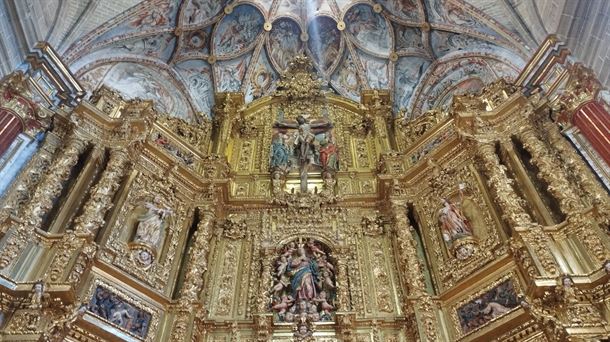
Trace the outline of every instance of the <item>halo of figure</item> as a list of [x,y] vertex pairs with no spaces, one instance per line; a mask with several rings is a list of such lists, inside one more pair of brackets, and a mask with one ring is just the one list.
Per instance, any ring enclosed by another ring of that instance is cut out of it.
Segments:
[[313,239],[309,239],[297,242],[293,241],[286,244],[279,252],[274,264],[273,273],[274,284],[269,292],[272,298],[271,308],[276,314],[276,320],[282,322],[291,322],[305,314],[311,321],[332,321],[335,307],[334,303],[336,295],[335,267],[332,263],[328,247]]

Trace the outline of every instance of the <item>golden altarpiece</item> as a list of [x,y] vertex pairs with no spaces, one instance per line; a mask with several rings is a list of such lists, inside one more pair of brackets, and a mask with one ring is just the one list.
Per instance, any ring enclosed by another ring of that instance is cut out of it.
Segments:
[[[584,67],[566,62],[566,50],[552,38],[543,45],[514,85],[500,79],[477,94],[456,96],[449,112],[431,111],[411,122],[392,117],[389,91],[364,90],[360,104],[322,90],[307,58],[295,58],[275,93],[245,106],[242,93],[217,93],[213,120],[195,125],[157,114],[149,101],[127,101],[104,87],[87,100],[78,100],[82,90],[68,74],[50,72],[48,59],[31,55],[28,60],[59,91],[45,91],[35,73],[17,73],[3,80],[1,105],[25,120],[35,119],[48,131],[39,148],[2,196],[0,264],[1,319],[0,341],[456,341],[581,341],[604,338],[610,334],[610,248],[608,238],[610,210],[607,192],[552,118],[594,98],[599,86]],[[49,101],[51,110],[32,102]]]

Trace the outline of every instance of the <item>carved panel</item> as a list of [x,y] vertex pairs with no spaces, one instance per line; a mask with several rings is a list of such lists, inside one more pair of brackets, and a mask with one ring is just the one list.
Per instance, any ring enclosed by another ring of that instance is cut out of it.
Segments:
[[[163,292],[170,281],[170,276],[175,259],[179,252],[179,242],[186,231],[185,227],[190,224],[193,211],[177,197],[173,185],[166,181],[142,173],[137,176],[132,185],[124,203],[118,207],[118,217],[110,229],[109,237],[104,245],[103,258],[120,269],[142,281],[153,288]],[[141,226],[142,215],[150,215],[142,212],[142,206],[160,200],[169,214],[162,220],[163,224],[157,227],[159,231],[154,233],[160,238],[158,244],[152,251],[148,245],[143,250],[137,240],[138,230]],[[144,260],[141,252],[147,250],[152,254],[152,262],[146,255]]]

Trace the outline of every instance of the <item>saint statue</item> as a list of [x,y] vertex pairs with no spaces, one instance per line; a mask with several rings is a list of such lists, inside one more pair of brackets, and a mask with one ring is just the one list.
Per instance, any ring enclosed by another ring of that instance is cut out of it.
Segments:
[[289,149],[285,142],[288,136],[280,133],[275,136],[272,143],[271,151],[270,170],[287,170],[289,167]]
[[[167,220],[172,211],[169,209],[158,206],[153,203],[148,202],[143,205],[148,211],[137,218],[138,223],[136,233],[134,238],[134,242],[141,243],[156,248],[158,245],[164,232]],[[156,197],[155,202],[159,203],[160,199]]]
[[297,256],[292,259],[291,264],[291,268],[293,273],[293,277],[291,280],[292,296],[298,300],[313,300],[316,296],[316,288],[313,273],[317,271],[317,266],[315,270],[311,259],[306,254],[304,247],[300,245]]
[[472,236],[472,228],[468,218],[466,218],[458,207],[447,199],[442,199],[443,207],[438,212],[438,218],[442,231],[443,239],[449,244],[455,240],[465,236]]
[[320,159],[320,163],[323,170],[328,171],[337,171],[339,167],[338,151],[336,146],[332,140],[332,136],[327,133],[321,141],[319,151]]
[[267,293],[271,295],[272,299],[271,309],[276,312],[279,321],[286,322],[293,322],[298,319],[300,315],[306,315],[313,321],[331,321],[335,306],[336,295],[335,266],[330,262],[328,251],[318,242],[311,238],[306,242],[297,243],[293,241],[284,246],[275,262],[275,268],[273,272],[274,285]]

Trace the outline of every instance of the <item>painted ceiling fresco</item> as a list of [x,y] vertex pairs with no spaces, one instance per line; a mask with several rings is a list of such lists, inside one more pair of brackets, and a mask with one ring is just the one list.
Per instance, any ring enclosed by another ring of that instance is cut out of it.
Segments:
[[121,91],[127,98],[152,99],[159,111],[195,122],[211,115],[215,92],[242,91],[248,103],[272,92],[289,61],[298,54],[305,54],[311,57],[320,76],[334,92],[357,101],[362,89],[392,89],[395,114],[415,117],[430,108],[450,105],[452,94],[473,91],[500,77],[514,78],[532,51],[515,31],[502,25],[462,0],[183,0],[149,0],[143,2],[89,33],[70,47],[64,57],[77,77],[91,90],[103,84]]

